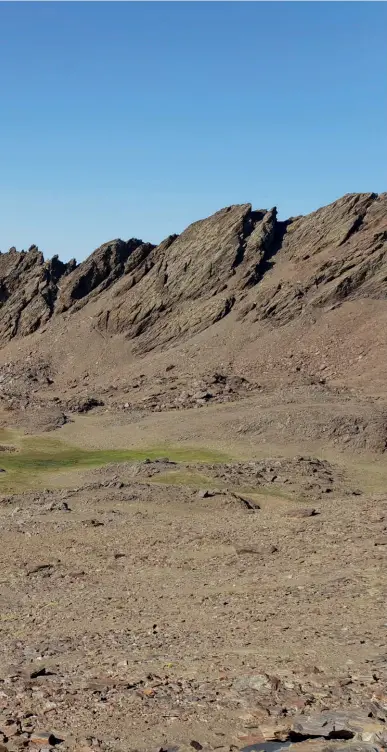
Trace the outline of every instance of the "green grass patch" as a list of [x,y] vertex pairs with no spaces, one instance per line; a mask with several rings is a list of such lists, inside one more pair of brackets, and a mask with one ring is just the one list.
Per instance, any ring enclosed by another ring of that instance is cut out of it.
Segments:
[[190,462],[207,463],[228,461],[228,457],[219,452],[200,448],[154,447],[140,450],[128,449],[93,450],[74,447],[56,439],[36,437],[26,437],[10,432],[3,432],[0,442],[11,444],[17,448],[17,452],[0,452],[0,465],[6,472],[0,474],[0,492],[6,492],[15,488],[24,488],[33,487],[42,483],[44,474],[50,472],[93,468],[113,463],[158,459],[165,457],[177,462]]

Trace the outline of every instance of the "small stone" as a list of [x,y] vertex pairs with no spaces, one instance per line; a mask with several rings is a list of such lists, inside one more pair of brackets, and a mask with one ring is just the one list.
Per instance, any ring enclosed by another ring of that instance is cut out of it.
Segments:
[[268,545],[268,546],[257,544],[259,545],[253,545],[235,546],[236,554],[241,555],[245,554],[250,555],[264,556],[272,554],[278,551],[277,547],[273,545]]
[[78,571],[70,572],[67,576],[71,579],[75,579],[83,577],[86,574],[84,570],[80,570]]
[[41,664],[41,666],[36,667],[29,671],[29,677],[32,679],[47,675],[51,673],[47,671],[45,666]]
[[117,668],[127,668],[128,664],[128,662],[125,658],[117,663]]
[[8,738],[13,737],[20,733],[20,729],[19,725],[15,723],[11,723],[4,726],[4,732]]
[[239,494],[234,492],[230,492],[232,497],[236,499],[238,502],[242,504],[245,509],[249,512],[253,512],[253,513],[258,510],[260,510],[260,505],[258,503]]
[[264,737],[264,741],[285,741],[288,739],[290,731],[290,724],[288,723],[281,725],[268,724],[260,724],[260,729]]
[[49,571],[53,568],[53,564],[49,563],[41,563],[27,570],[27,575],[35,574],[44,571]]
[[198,493],[199,498],[203,499],[211,497],[215,495],[214,492],[207,490],[200,490]]
[[59,741],[52,732],[47,732],[41,731],[43,732],[34,732],[30,737],[30,743],[42,746],[52,746],[58,743]]
[[286,514],[289,517],[301,518],[305,518],[313,516],[315,516],[320,513],[318,513],[315,508],[310,507],[310,508],[305,507],[303,508],[293,509],[288,511]]
[[146,697],[151,698],[153,698],[156,694],[155,690],[151,688],[146,688],[141,690],[141,694]]
[[370,708],[373,716],[383,721],[387,721],[387,694],[379,693],[375,693],[371,699],[371,703]]
[[260,692],[265,691],[270,691],[272,688],[272,683],[269,676],[265,674],[254,674],[250,675],[244,676],[234,682],[234,686],[237,691],[249,689],[252,689]]
[[83,521],[83,525],[87,527],[97,527],[102,526],[105,524],[104,523],[98,520],[94,519],[89,519],[91,520],[85,520]]
[[202,400],[205,402],[213,397],[213,393],[205,391],[200,391],[202,392],[198,392],[193,395],[193,399],[197,400]]
[[191,740],[189,745],[199,752],[203,749],[203,747],[199,742],[195,740]]

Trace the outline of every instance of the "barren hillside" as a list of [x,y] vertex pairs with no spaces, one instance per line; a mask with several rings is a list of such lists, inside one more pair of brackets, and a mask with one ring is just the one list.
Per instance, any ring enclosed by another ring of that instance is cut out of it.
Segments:
[[[254,211],[250,205],[231,206],[188,227],[180,236],[170,236],[157,247],[137,239],[105,243],[80,264],[45,261],[35,246],[25,253],[12,250],[0,256],[1,290],[0,327],[1,393],[5,424],[16,420],[6,412],[25,409],[22,419],[26,424],[28,411],[38,406],[48,411],[47,419],[39,413],[40,428],[61,426],[67,413],[94,408],[120,412],[136,407],[159,411],[190,408],[272,394],[273,403],[300,402],[307,393],[325,405],[326,438],[334,433],[363,448],[384,449],[386,438],[386,411],[384,406],[387,353],[387,194],[352,194],[307,216],[278,221],[276,209]],[[305,433],[305,420],[286,411],[295,435]],[[312,418],[321,439],[321,414]],[[338,395],[344,395],[345,409],[336,410]]]

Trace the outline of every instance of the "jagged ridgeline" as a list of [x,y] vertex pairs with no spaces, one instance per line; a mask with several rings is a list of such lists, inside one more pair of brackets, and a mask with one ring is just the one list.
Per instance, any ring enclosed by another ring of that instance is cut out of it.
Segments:
[[286,323],[308,310],[317,311],[358,296],[379,299],[386,298],[387,194],[349,194],[332,204],[306,216],[279,221],[276,210],[253,210],[250,204],[231,206],[189,226],[181,235],[170,236],[157,246],[136,239],[111,241],[104,244],[77,266],[74,260],[64,265],[56,256],[47,262],[35,245],[26,252],[17,252],[14,248],[0,256],[1,301],[0,306],[0,343],[31,334],[53,317],[75,312],[93,300],[93,324],[107,336],[120,333],[129,339],[136,339],[137,347],[144,351],[172,342],[205,329],[234,311],[239,319],[253,321],[270,320],[275,326]]

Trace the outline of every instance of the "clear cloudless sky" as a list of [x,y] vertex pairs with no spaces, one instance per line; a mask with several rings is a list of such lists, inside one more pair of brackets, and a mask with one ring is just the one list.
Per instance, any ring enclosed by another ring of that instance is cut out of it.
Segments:
[[47,258],[58,252],[62,259],[83,258],[104,241],[117,237],[138,237],[155,242],[228,204],[250,202],[256,208],[278,207],[280,218],[307,213],[349,192],[386,191],[387,161],[387,4],[382,2],[1,2],[0,7],[0,249],[14,245],[21,249],[37,243]]

